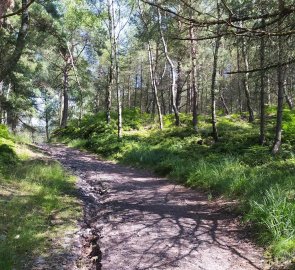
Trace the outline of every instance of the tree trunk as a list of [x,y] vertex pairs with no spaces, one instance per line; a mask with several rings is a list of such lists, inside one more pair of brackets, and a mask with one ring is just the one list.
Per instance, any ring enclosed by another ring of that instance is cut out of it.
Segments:
[[219,92],[220,90],[220,98],[225,111],[225,114],[228,115],[229,115],[230,111],[229,113],[229,108],[228,108],[226,103],[225,100],[222,89],[221,90],[221,86]]
[[284,82],[284,94],[286,102],[287,103],[290,110],[293,110],[294,106],[291,98],[288,94],[287,87],[287,79],[285,79]]
[[49,111],[48,96],[46,88],[45,90],[45,94],[44,98],[45,104],[45,128],[46,136],[46,140],[48,143],[50,138],[49,131],[49,125],[50,117],[49,113],[48,109]]
[[117,114],[118,118],[117,125],[117,132],[119,141],[122,137],[122,109],[121,92],[119,82],[119,69],[118,48],[118,38],[116,33],[115,18],[115,9],[113,0],[109,0],[109,17],[111,29],[110,30],[111,48],[115,71],[114,72],[114,77],[117,96]]
[[[272,149],[272,154],[277,154],[279,151],[281,146],[282,140],[282,130],[283,110],[284,88],[284,72],[282,63],[284,54],[283,51],[283,37],[279,35],[278,40],[278,66],[277,70],[278,84],[278,93],[277,112],[276,127],[274,143]],[[283,19],[281,17],[278,22],[278,32],[281,32]],[[278,0],[280,10],[284,10],[284,1],[282,0]]]
[[159,125],[161,131],[163,128],[163,121],[162,116],[161,107],[158,96],[158,92],[157,85],[154,73],[154,63],[150,41],[148,41],[148,51],[149,61],[150,77],[153,91],[154,95],[154,100],[155,100],[154,104],[156,105],[158,113],[159,121]]
[[190,96],[191,90],[191,73],[189,76],[189,79],[187,83],[187,92],[186,96],[187,94],[186,99],[186,114],[189,114],[191,111],[191,94]]
[[135,110],[137,103],[137,96],[138,82],[138,76],[136,73],[136,80],[134,90],[134,103],[133,107]]
[[28,3],[28,0],[22,0],[22,7],[24,10],[21,17],[21,24],[20,28],[16,42],[15,48],[12,54],[6,59],[4,63],[1,63],[0,68],[0,82],[4,80],[8,74],[10,74],[13,70],[17,64],[22,54],[24,47],[25,47],[26,39],[29,29],[29,13],[27,8],[26,7]]
[[106,118],[107,124],[110,124],[111,118],[111,105],[112,95],[113,77],[113,63],[111,63],[111,65],[109,69],[109,80],[106,92]]
[[68,42],[67,45],[68,50],[69,54],[69,58],[68,61],[70,60],[71,65],[73,69],[76,81],[77,84],[79,89],[80,100],[79,121],[79,125],[80,125],[83,115],[83,109],[84,103],[83,98],[84,100],[83,93],[83,89],[80,82],[78,75],[77,69],[75,65],[74,57],[73,55],[74,47],[72,44],[70,48],[70,46]]
[[196,82],[197,69],[196,68],[196,52],[195,35],[194,27],[191,23],[190,29],[191,49],[191,83],[192,97],[191,95],[192,101],[192,107],[193,123],[193,127],[196,132],[198,132],[198,92]]
[[[260,134],[259,141],[262,146],[265,142],[265,72],[264,68],[265,64],[265,39],[262,35],[260,42],[261,42],[260,47],[260,66],[261,70],[260,79],[261,83],[260,87]],[[263,26],[265,24],[265,20],[263,20],[262,22]]]
[[[241,116],[243,112],[242,92],[242,89],[240,80],[240,76],[238,73],[238,82],[237,80],[238,91],[239,107],[239,112]],[[237,69],[239,73],[240,70],[240,57],[239,42],[237,44]]]
[[69,103],[68,96],[68,67],[66,66],[63,72],[63,106],[61,120],[61,125],[60,123],[61,128],[65,128],[67,126],[68,114],[68,101]]
[[[249,86],[249,74],[250,73],[246,72],[245,75],[243,82],[244,82],[244,87],[246,99],[249,116],[249,121],[251,124],[254,120],[254,114],[251,103],[251,100]],[[246,50],[246,47],[245,38],[242,43],[242,51],[245,68],[246,71],[248,71],[249,69],[248,58]]]
[[140,74],[140,112],[143,113],[142,103],[143,95],[143,60],[141,59]]
[[267,79],[267,102],[268,106],[271,106],[272,104],[271,97],[271,93],[270,78],[268,74]]
[[181,81],[182,72],[181,61],[182,60],[178,59],[177,64],[177,84],[176,101],[176,106],[178,111],[180,110],[181,102],[182,86],[182,79]]
[[146,87],[146,93],[145,108],[145,112],[148,113],[149,103],[149,86],[153,84],[147,80]]
[[[154,63],[151,45],[150,40],[149,40],[147,44],[148,46],[148,54],[149,64],[150,76],[151,84],[155,101],[154,104],[156,103],[158,113],[159,121],[159,127],[161,131],[163,128],[163,122],[161,108],[158,96],[158,93],[156,80],[154,72],[155,72]],[[147,31],[148,29],[148,25],[144,19],[143,12],[141,8],[140,3],[138,3],[139,8],[142,21],[146,29]]]
[[180,124],[179,112],[178,112],[176,104],[176,73],[174,64],[169,55],[167,46],[162,29],[161,23],[162,25],[162,19],[160,10],[158,7],[158,15],[159,29],[163,45],[165,56],[170,66],[171,72],[171,79],[172,77],[171,91],[172,107],[175,117],[175,122],[176,126],[179,126]]
[[106,91],[106,118],[107,124],[110,124],[111,118],[111,112],[112,90],[114,82],[114,56],[113,43],[113,39],[114,23],[112,13],[113,0],[108,0],[108,13],[109,33],[109,37],[111,45],[110,59],[109,78],[108,85]]
[[117,101],[118,119],[118,124],[117,122],[118,130],[118,138],[121,139],[122,137],[123,126],[122,123],[122,109],[121,94],[120,87],[119,82],[120,84],[119,77],[119,65],[117,57],[117,49],[116,51],[115,61],[116,65],[116,83],[117,97]]
[[[216,101],[215,97],[216,87],[216,79],[219,51],[221,40],[221,36],[218,36],[215,41],[214,55],[213,62],[213,67],[211,85],[211,110],[212,130],[212,134],[215,141],[216,143],[218,140],[218,133],[216,123],[217,122],[216,117]],[[221,16],[219,16],[220,12],[219,5],[217,2],[218,18]],[[217,26],[217,35],[219,35],[220,30],[220,26]]]
[[127,87],[128,93],[128,107],[130,110],[131,106],[131,91],[130,82],[131,76],[129,73],[128,78],[128,83]]

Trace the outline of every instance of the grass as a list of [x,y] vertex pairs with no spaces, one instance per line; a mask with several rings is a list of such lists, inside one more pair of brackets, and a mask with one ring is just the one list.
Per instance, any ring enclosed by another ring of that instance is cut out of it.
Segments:
[[244,217],[244,221],[249,223],[256,228],[258,241],[267,247],[267,251],[274,260],[292,260],[295,256],[295,122],[295,113],[287,110],[284,111],[284,119],[283,144],[281,153],[275,157],[270,154],[271,145],[274,135],[275,114],[272,108],[268,108],[266,145],[262,146],[258,145],[258,137],[259,123],[250,124],[236,115],[219,117],[218,124],[220,139],[219,143],[214,143],[211,136],[210,119],[202,117],[200,123],[200,130],[197,135],[190,127],[190,116],[181,114],[182,127],[173,127],[173,116],[164,116],[165,130],[161,132],[154,128],[150,120],[146,115],[142,118],[138,111],[129,112],[124,122],[125,128],[123,141],[117,141],[115,126],[115,120],[108,126],[104,124],[104,114],[86,117],[80,126],[74,123],[64,130],[59,130],[55,133],[59,139],[75,147],[89,150],[102,156],[123,163],[150,169],[163,176],[167,176],[188,186],[202,189],[215,196],[225,196],[225,197],[239,200],[239,209]]
[[[3,144],[4,137],[0,145],[0,252],[0,270],[19,269],[30,269],[31,260],[42,254],[50,254],[52,240],[63,236],[64,232],[73,229],[76,225],[76,220],[81,216],[81,207],[75,195],[75,178],[64,171],[62,167],[56,162],[48,159],[40,154],[36,154],[26,147],[15,143],[11,137],[7,136]],[[52,224],[52,219],[61,221],[56,225]]]

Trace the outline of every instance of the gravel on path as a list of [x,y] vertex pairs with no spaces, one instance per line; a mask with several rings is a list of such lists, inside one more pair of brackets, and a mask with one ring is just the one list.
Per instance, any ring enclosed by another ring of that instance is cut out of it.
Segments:
[[[52,145],[43,147],[55,159],[59,161],[67,168],[79,176],[78,187],[80,196],[84,202],[84,219],[81,225],[80,237],[82,247],[79,251],[79,260],[75,262],[78,269],[130,270],[159,269],[206,270],[238,270],[263,269],[263,251],[254,245],[247,239],[248,233],[239,223],[237,215],[230,211],[232,203],[219,200],[209,201],[207,196],[203,193],[189,189],[165,179],[157,177],[148,172],[100,160],[94,155],[60,145]],[[65,267],[60,269],[69,269]]]

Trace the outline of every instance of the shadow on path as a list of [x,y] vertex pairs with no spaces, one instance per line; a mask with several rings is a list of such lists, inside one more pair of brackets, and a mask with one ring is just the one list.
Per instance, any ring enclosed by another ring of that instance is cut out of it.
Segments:
[[239,227],[236,216],[224,210],[228,204],[224,202],[209,202],[204,194],[176,185],[165,179],[158,178],[146,172],[96,159],[95,156],[62,146],[57,145],[50,148],[52,156],[80,176],[79,187],[86,203],[91,205],[85,216],[90,226],[98,229],[101,235],[100,242],[102,269],[112,270],[151,269],[181,269],[185,270],[210,269],[262,269],[262,252],[245,239],[245,232]]

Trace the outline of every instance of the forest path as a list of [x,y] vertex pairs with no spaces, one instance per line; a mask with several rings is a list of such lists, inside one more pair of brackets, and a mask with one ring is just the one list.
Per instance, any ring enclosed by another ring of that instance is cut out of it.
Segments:
[[79,176],[78,186],[85,204],[85,222],[91,231],[92,235],[88,240],[92,246],[89,250],[85,249],[84,259],[97,256],[98,260],[96,264],[92,265],[85,263],[83,269],[127,270],[160,269],[170,269],[193,270],[204,269],[208,270],[263,269],[262,250],[254,246],[247,239],[247,233],[240,227],[236,216],[228,211],[230,204],[220,201],[208,201],[207,196],[201,193],[176,184],[143,171],[100,160],[93,155],[60,145],[51,145],[46,147],[51,156]]

